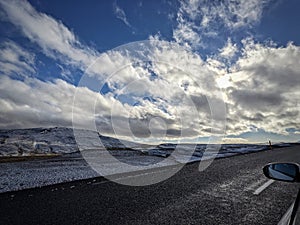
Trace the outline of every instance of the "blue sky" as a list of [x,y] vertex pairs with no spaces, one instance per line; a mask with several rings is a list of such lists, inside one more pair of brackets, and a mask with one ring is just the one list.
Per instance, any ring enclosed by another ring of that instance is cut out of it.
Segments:
[[[75,117],[77,126],[86,128],[90,121],[94,121],[98,130],[104,134],[133,140],[168,141],[180,140],[184,142],[206,141],[213,135],[225,135],[224,142],[265,142],[270,139],[276,141],[300,141],[299,99],[300,75],[299,69],[300,43],[300,1],[294,0],[206,1],[202,0],[170,1],[38,1],[10,1],[0,0],[0,75],[1,79],[0,94],[1,98],[0,121],[0,128],[19,128],[49,126],[73,126]],[[75,111],[73,101],[76,93],[81,93]]]

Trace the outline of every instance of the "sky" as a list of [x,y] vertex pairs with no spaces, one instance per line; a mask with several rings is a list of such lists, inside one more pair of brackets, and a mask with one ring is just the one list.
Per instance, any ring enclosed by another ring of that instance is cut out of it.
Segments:
[[270,140],[274,142],[291,142],[300,141],[300,46],[300,0],[250,0],[246,1],[232,0],[213,1],[201,0],[177,0],[149,1],[138,0],[118,1],[98,1],[94,0],[82,1],[0,0],[0,129],[7,129],[62,126],[95,129],[104,135],[114,136],[128,140],[154,143],[161,142],[206,142],[213,137],[223,137],[223,143],[264,143]]

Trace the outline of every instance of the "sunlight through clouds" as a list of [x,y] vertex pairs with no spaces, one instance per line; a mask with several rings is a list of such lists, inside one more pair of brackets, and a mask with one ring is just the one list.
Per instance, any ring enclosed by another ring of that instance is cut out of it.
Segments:
[[[46,126],[71,126],[72,101],[76,91],[82,94],[82,105],[78,106],[76,117],[82,127],[94,120],[106,135],[114,135],[112,120],[117,124],[120,135],[124,138],[130,136],[132,131],[137,137],[148,137],[153,132],[167,139],[207,137],[211,134],[211,111],[209,100],[217,102],[221,101],[216,90],[222,90],[227,109],[226,115],[227,123],[226,134],[233,136],[229,141],[245,141],[239,136],[248,132],[257,133],[261,132],[278,134],[284,139],[292,128],[297,130],[291,134],[297,135],[300,129],[299,111],[300,85],[300,49],[297,42],[282,43],[278,44],[270,39],[266,41],[258,40],[251,32],[260,22],[264,16],[265,9],[272,4],[273,0],[228,1],[213,1],[191,0],[179,1],[178,5],[169,3],[168,8],[175,9],[173,17],[167,21],[173,24],[168,28],[169,36],[162,35],[157,30],[137,37],[148,39],[143,42],[136,42],[136,37],[131,39],[126,36],[132,43],[105,51],[99,51],[103,48],[81,40],[81,28],[72,29],[72,23],[53,14],[44,12],[37,6],[26,1],[12,1],[0,0],[1,21],[11,25],[16,33],[25,40],[19,43],[12,35],[1,42],[0,65],[0,82],[1,110],[0,127],[7,128]],[[126,12],[115,2],[109,4],[111,17],[121,20],[128,28],[137,27],[133,20],[129,22],[127,16],[137,11]],[[38,70],[42,64],[49,65],[49,58],[58,67],[61,79],[49,67],[46,72]],[[78,87],[79,81],[75,79],[74,70],[77,77],[86,74],[92,85],[88,87]],[[33,74],[44,74],[45,79],[39,79]],[[129,133],[127,121],[131,121],[131,129]],[[180,136],[181,129],[185,131],[185,137]],[[95,106],[95,115],[89,110]],[[114,28],[106,27],[108,32]],[[116,31],[116,36],[123,36]],[[101,34],[106,34],[104,29]]]

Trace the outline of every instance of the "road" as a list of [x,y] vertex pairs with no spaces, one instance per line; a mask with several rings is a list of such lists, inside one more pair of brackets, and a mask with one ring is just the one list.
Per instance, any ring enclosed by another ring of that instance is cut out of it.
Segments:
[[[297,193],[298,184],[269,181],[262,173],[262,167],[267,163],[275,161],[287,161],[300,162],[300,146],[242,155],[216,160],[203,172],[198,171],[198,163],[187,164],[180,172],[167,180],[157,184],[143,187],[130,187],[111,182],[102,177],[91,179],[8,193],[0,194],[0,224],[66,224],[181,224],[256,224],[273,225],[278,223],[292,203]],[[142,172],[124,175],[118,179],[129,179],[144,176],[153,176],[161,171],[155,170],[150,173]]]

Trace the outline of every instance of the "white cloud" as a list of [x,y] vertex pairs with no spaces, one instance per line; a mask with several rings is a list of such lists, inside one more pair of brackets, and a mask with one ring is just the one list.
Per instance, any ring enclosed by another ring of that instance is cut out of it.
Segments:
[[186,0],[188,1],[183,1],[181,7],[182,11],[186,13],[188,17],[194,20],[199,19],[201,20],[201,25],[205,27],[209,27],[210,23],[215,23],[219,18],[225,26],[231,28],[236,28],[244,26],[250,26],[260,21],[264,7],[272,0],[253,0],[243,1],[237,0],[213,1],[208,2],[203,0]]
[[[187,49],[182,48],[178,44],[161,41],[154,38],[150,42],[138,43],[134,43],[118,50],[129,53],[127,58],[131,58],[132,53],[140,63],[134,63],[125,65],[118,70],[106,81],[117,96],[117,98],[125,99],[132,105],[136,105],[130,111],[132,116],[131,121],[136,121],[132,124],[139,129],[135,129],[135,133],[141,136],[147,134],[146,130],[143,131],[142,127],[149,124],[152,118],[162,118],[167,124],[168,129],[166,134],[177,137],[181,129],[185,130],[186,135],[196,136],[200,134],[209,135],[210,110],[205,95],[209,97],[214,97],[214,91],[216,84],[213,78],[214,74],[203,62],[199,56],[192,53]],[[126,114],[126,111],[121,113],[116,113],[117,123],[121,123],[117,128],[122,135],[131,129],[122,130],[126,119],[121,119],[120,114]],[[201,125],[199,125],[199,117],[203,120]],[[204,100],[197,98],[200,94]],[[112,107],[115,111],[117,107]],[[93,64],[97,67],[98,63]]]
[[57,21],[52,17],[43,13],[38,12],[26,1],[19,1],[13,0],[9,1],[5,0],[1,0],[0,4],[4,12],[6,17],[2,18],[3,19],[8,20],[21,30],[26,37],[32,42],[38,44],[46,55],[56,59],[59,59],[67,64],[75,65],[84,69],[91,64],[96,57],[98,53],[91,49],[81,44],[72,31],[69,30],[61,21]]
[[226,45],[221,49],[220,48],[220,52],[219,55],[224,58],[229,59],[233,57],[236,53],[238,50],[237,45],[232,43],[231,39],[229,38],[227,41]]
[[131,28],[132,28],[132,25],[129,23],[125,13],[123,9],[118,6],[116,2],[114,2],[113,7],[114,13],[118,19],[119,19],[126,25]]
[[[0,93],[1,97],[0,122],[2,128],[12,128],[46,126],[72,126],[72,114],[73,100],[75,91],[80,92],[78,96],[82,98],[79,102],[81,102],[80,109],[76,111],[81,113],[73,116],[82,117],[82,122],[87,122],[93,118],[93,114],[88,111],[89,107],[94,104],[94,103],[97,98],[102,105],[98,105],[103,111],[103,115],[108,114],[107,105],[109,105],[108,100],[99,94],[86,88],[78,88],[62,80],[58,79],[53,82],[44,82],[34,78],[28,78],[23,81],[11,79],[3,74],[0,79]],[[14,87],[14,91],[11,91],[11,87]],[[84,123],[80,125],[84,127]]]
[[175,40],[182,44],[188,44],[193,47],[199,47],[203,36],[210,37],[218,35],[223,28],[233,30],[243,27],[250,27],[258,23],[262,16],[264,7],[269,4],[272,0],[250,0],[246,1],[234,0],[214,1],[197,0],[184,0],[180,2],[180,7],[177,14],[177,26],[172,33]]
[[[253,127],[270,132],[286,134],[286,128],[300,129],[299,113],[300,85],[300,52],[299,47],[291,43],[283,47],[279,47],[273,44],[267,45],[256,43],[251,39],[244,40],[242,54],[233,66],[225,64],[220,58],[230,59],[237,54],[237,46],[229,39],[216,58],[210,57],[204,62],[199,55],[192,52],[190,47],[198,46],[201,42],[201,38],[198,34],[200,30],[214,32],[210,27],[215,19],[221,19],[226,26],[233,29],[243,26],[250,26],[259,21],[265,1],[252,0],[247,2],[227,1],[220,3],[209,3],[207,7],[200,1],[182,2],[177,18],[178,26],[174,31],[175,42],[160,41],[156,38],[150,37],[150,44],[144,43],[133,44],[134,48],[126,46],[101,54],[81,44],[74,34],[59,21],[43,13],[37,12],[27,1],[0,1],[1,6],[7,15],[7,19],[20,28],[24,35],[34,43],[38,44],[46,55],[61,60],[63,64],[76,66],[84,70],[90,65],[92,61],[97,60],[87,71],[92,82],[96,76],[95,88],[76,87],[59,79],[52,82],[43,82],[36,79],[25,78],[24,81],[15,80],[8,76],[13,72],[24,75],[35,71],[33,54],[29,53],[13,42],[4,42],[0,56],[1,70],[0,85],[1,106],[0,113],[0,127],[12,128],[42,126],[71,126],[72,104],[75,91],[79,93],[79,100],[74,117],[78,119],[81,126],[92,123],[96,117],[96,124],[107,134],[113,134],[113,123],[117,128],[117,132],[123,136],[149,137],[151,130],[162,135],[167,135],[166,139],[178,138],[184,130],[184,138],[211,135],[211,115],[210,106],[207,99],[212,99],[216,102],[220,101],[215,92],[218,83],[223,85],[227,106],[228,134],[237,135],[249,131],[253,131]],[[102,84],[105,80],[112,91],[105,95],[99,95],[97,87],[97,82]],[[117,7],[120,19],[127,21],[125,13]],[[90,112],[97,101],[95,114]],[[67,77],[71,75],[61,67]],[[156,121],[165,121],[162,125]],[[199,23],[204,27],[199,30]],[[245,12],[246,7],[252,10]],[[129,53],[135,49],[134,55]]]
[[32,53],[27,52],[27,51],[14,42],[12,41],[7,41],[3,43],[2,43],[0,47],[1,51],[0,52],[0,71],[5,74],[8,75],[13,75],[26,76],[35,72],[35,55]]
[[[101,80],[112,73],[118,68],[123,65],[126,65],[130,63],[130,59],[118,52],[108,52],[100,55],[100,53],[95,50],[88,47],[80,42],[74,33],[61,22],[46,14],[36,11],[28,1],[18,1],[14,0],[10,1],[5,0],[1,0],[0,3],[6,16],[4,19],[9,21],[19,28],[24,35],[32,42],[39,45],[45,55],[46,55],[60,61],[63,76],[69,80],[72,80],[71,74],[62,66],[73,66],[77,69],[79,69],[93,76],[97,76]],[[99,61],[102,60],[102,63],[98,63],[99,67],[91,66],[96,59]]]
[[227,74],[230,76],[231,86],[227,88],[227,92],[229,101],[229,117],[231,120],[231,126],[236,128],[240,127],[236,130],[229,128],[228,132],[238,134],[247,130],[253,125],[268,132],[272,132],[282,134],[287,134],[286,129],[291,128],[299,129],[300,127],[298,100],[300,97],[299,87],[300,89],[300,69],[299,64],[300,50],[299,46],[296,46],[291,43],[284,47],[278,47],[273,44],[267,45],[256,43],[252,39],[243,40],[244,46],[243,55],[231,69],[234,72]]
[[[164,42],[157,40],[152,40],[143,47],[150,45],[150,51],[146,54],[128,46],[134,52],[129,51],[126,57],[121,54],[123,59],[130,59],[132,54],[136,56],[140,53],[142,57],[137,59],[142,60],[141,64],[128,62],[128,64],[118,65],[119,61],[112,57],[119,57],[118,51],[102,54],[109,62],[107,72],[119,68],[106,81],[112,91],[104,95],[99,94],[97,88],[98,78],[89,77],[94,86],[93,91],[85,87],[76,87],[60,79],[53,82],[43,82],[36,79],[14,80],[3,75],[1,79],[0,92],[2,102],[0,125],[8,128],[17,127],[46,126],[71,126],[72,108],[73,98],[76,90],[79,104],[75,105],[74,117],[81,127],[93,123],[95,118],[100,131],[112,135],[116,132],[123,137],[129,137],[133,135],[137,137],[148,137],[151,133],[162,134],[159,138],[170,139],[184,137],[196,137],[200,135],[209,136],[211,126],[209,105],[205,96],[213,97],[215,84],[213,79],[207,79],[208,75],[212,75],[211,71],[204,65],[202,60],[196,55],[174,43]],[[102,68],[104,60],[101,56],[98,60]],[[10,86],[15,86],[16,91],[11,91]],[[94,67],[99,68],[97,61]],[[136,45],[141,47],[143,42]],[[165,125],[157,122],[164,121]],[[124,48],[118,50],[126,52]],[[105,71],[104,67],[99,70]],[[94,115],[95,100],[96,106]]]
[[[79,93],[79,103],[75,116],[83,127],[95,119],[100,131],[112,136],[116,132],[123,137],[135,136],[141,138],[149,137],[152,130],[160,134],[166,140],[180,137],[182,131],[185,132],[183,138],[193,138],[199,136],[209,136],[211,127],[210,121],[211,113],[207,98],[214,98],[214,91],[216,87],[216,78],[226,76],[225,92],[228,111],[227,118],[227,134],[236,135],[246,132],[252,132],[253,128],[284,135],[287,128],[293,128],[300,129],[299,113],[300,85],[299,61],[300,55],[300,48],[291,43],[284,47],[278,47],[273,44],[267,45],[256,43],[250,39],[244,40],[243,54],[232,67],[223,69],[225,65],[218,61],[211,59],[206,62],[197,55],[175,43],[160,41],[154,38],[147,45],[150,50],[145,54],[135,49],[143,55],[141,59],[144,63],[139,64],[134,61],[130,51],[124,56],[122,49],[103,54],[99,59],[100,65],[107,65],[107,68],[99,66],[97,62],[93,65],[101,71],[116,71],[108,78],[107,83],[113,92],[103,95],[83,87],[76,87],[61,80],[57,80],[53,83],[28,78],[23,81],[14,80],[4,75],[1,78],[0,92],[1,98],[1,116],[0,121],[1,127],[62,126],[71,126],[72,106],[73,97],[76,89]],[[96,101],[96,114],[91,113]],[[164,121],[164,123],[157,125],[157,121]],[[10,90],[13,85],[15,92]],[[91,68],[92,72],[99,70]],[[142,43],[138,43],[142,50]],[[134,49],[127,45],[127,49]],[[227,70],[231,72],[224,75]]]
[[74,82],[74,79],[72,75],[72,72],[67,68],[62,65],[58,64],[56,64],[60,69],[61,73],[60,71],[60,74],[64,80],[69,82],[72,83]]
[[183,45],[188,46],[190,46],[194,48],[198,47],[200,44],[201,39],[199,35],[191,23],[187,22],[180,22],[177,27],[173,32],[173,36],[176,42]]
[[223,138],[222,141],[223,144],[235,144],[239,143],[242,144],[246,144],[250,142],[246,139],[242,138]]

